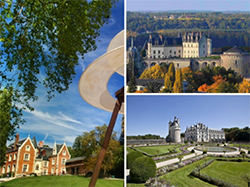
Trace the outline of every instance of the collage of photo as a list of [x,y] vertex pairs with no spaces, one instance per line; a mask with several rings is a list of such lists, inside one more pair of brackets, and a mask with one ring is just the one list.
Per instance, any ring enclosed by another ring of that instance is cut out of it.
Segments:
[[75,0],[1,0],[0,5],[0,164],[0,187],[146,187],[216,187],[250,187],[250,0]]

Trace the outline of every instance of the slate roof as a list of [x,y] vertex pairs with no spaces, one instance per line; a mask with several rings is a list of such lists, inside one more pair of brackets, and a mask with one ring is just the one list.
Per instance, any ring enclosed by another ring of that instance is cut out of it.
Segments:
[[231,48],[225,52],[223,53],[235,53],[246,54],[247,52],[242,49],[237,47],[238,46],[235,46]]

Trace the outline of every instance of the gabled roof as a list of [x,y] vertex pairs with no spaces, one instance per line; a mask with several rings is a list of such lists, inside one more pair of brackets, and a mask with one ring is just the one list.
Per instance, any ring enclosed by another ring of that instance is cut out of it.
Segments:
[[63,146],[63,144],[56,144],[57,153],[57,155]]

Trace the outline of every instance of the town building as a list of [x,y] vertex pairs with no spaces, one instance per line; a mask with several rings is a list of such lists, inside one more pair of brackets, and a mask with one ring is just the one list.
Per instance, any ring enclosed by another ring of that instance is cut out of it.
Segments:
[[55,141],[53,149],[47,146],[44,146],[41,140],[38,145],[35,136],[31,140],[29,136],[25,139],[19,140],[19,134],[17,133],[14,143],[11,144],[7,147],[5,164],[0,168],[0,175],[5,174],[13,174],[17,177],[22,176],[33,174],[42,175],[55,175],[66,174],[66,161],[70,158],[70,154],[68,150],[65,142],[62,144],[57,144]]
[[185,140],[189,141],[202,142],[220,142],[225,140],[225,134],[223,130],[221,130],[211,129],[207,127],[204,124],[200,123],[196,124],[198,125],[193,125],[189,127],[186,128],[185,135]]

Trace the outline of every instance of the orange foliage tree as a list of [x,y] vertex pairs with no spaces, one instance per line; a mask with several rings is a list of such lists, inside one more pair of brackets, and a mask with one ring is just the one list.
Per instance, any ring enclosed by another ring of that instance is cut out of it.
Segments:
[[241,93],[250,93],[250,82],[244,78],[242,82],[242,83],[239,84],[239,88],[238,92]]
[[145,69],[141,75],[139,79],[164,79],[165,74],[166,70],[165,67],[163,67],[159,65],[156,65],[148,69]]

